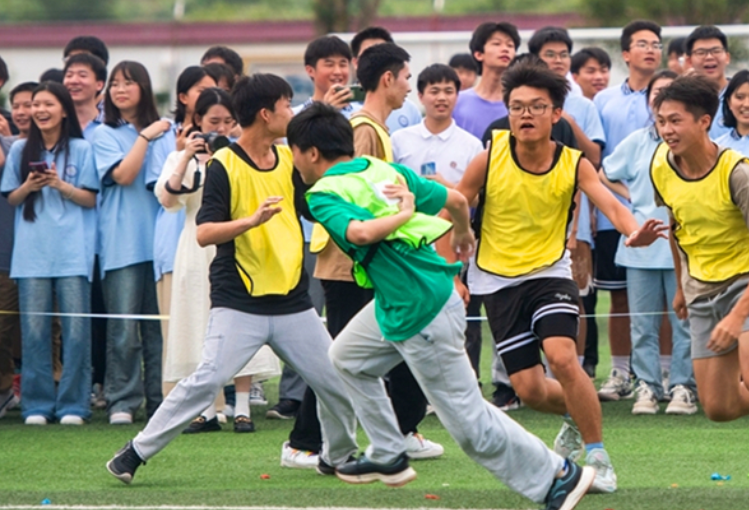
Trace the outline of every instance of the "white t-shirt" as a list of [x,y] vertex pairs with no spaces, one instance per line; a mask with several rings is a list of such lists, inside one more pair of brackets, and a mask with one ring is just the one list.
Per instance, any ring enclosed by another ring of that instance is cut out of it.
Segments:
[[423,119],[420,123],[400,130],[392,134],[391,138],[395,162],[406,166],[423,176],[439,174],[450,183],[457,184],[461,179],[466,168],[470,162],[483,148],[480,140],[465,130],[457,126],[454,119],[449,127],[440,133],[434,134],[429,131]]

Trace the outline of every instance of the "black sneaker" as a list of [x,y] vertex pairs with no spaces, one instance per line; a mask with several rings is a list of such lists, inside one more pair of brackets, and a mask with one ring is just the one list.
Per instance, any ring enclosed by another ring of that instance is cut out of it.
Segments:
[[214,416],[212,419],[208,420],[202,415],[192,421],[188,427],[181,433],[186,434],[194,434],[199,433],[221,431],[222,429],[218,421],[217,417]]
[[[326,476],[331,475],[335,475],[336,471],[335,467],[332,466],[323,460],[321,456],[319,456],[318,464],[316,468],[316,472],[321,475]],[[355,462],[356,458],[352,455],[347,459],[346,463]]]
[[514,390],[511,386],[499,383],[495,387],[492,397],[492,403],[501,410],[505,412],[515,410],[521,407],[522,403]]
[[146,462],[139,457],[132,445],[131,440],[121,449],[114,456],[106,465],[108,472],[125,484],[130,484],[138,467]]
[[589,466],[581,467],[569,460],[565,460],[569,471],[561,478],[555,479],[545,499],[546,506],[544,510],[570,510],[574,509],[586,493],[594,481],[596,474],[595,469]]
[[335,471],[338,478],[345,482],[353,484],[362,484],[380,481],[391,487],[400,487],[415,479],[418,474],[408,465],[408,456],[403,452],[395,461],[389,464],[377,464],[372,462],[363,454],[357,459],[337,467]]
[[295,418],[301,403],[300,401],[288,399],[285,399],[280,401],[274,406],[266,412],[266,419],[291,419]]
[[249,417],[243,415],[239,415],[234,418],[234,425],[233,423],[234,432],[239,433],[251,433],[255,431],[255,425]]

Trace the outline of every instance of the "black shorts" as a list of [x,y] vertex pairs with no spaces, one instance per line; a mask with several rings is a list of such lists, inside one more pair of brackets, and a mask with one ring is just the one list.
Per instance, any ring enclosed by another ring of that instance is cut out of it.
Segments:
[[485,297],[484,301],[488,320],[498,354],[502,359],[509,375],[537,365],[541,363],[541,350],[543,340],[550,337],[569,337],[574,343],[577,338],[579,314],[579,294],[575,281],[562,278],[542,278],[528,280],[516,286],[505,288]]
[[605,230],[597,233],[595,239],[594,262],[594,276],[593,281],[594,285],[597,289],[610,291],[626,289],[626,268],[615,265],[615,258],[621,235],[617,230]]

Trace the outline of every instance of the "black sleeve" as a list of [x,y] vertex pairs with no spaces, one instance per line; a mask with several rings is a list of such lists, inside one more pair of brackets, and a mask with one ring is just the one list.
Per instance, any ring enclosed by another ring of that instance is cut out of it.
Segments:
[[575,135],[570,124],[564,118],[560,118],[558,122],[552,127],[552,138],[556,141],[570,148],[579,149]]
[[312,216],[304,194],[312,187],[304,183],[298,170],[294,168],[292,176],[292,180],[294,187],[294,204],[297,214],[303,217],[310,222],[315,222],[316,220]]
[[491,139],[493,130],[510,130],[509,119],[507,116],[502,118],[495,121],[487,127],[482,138],[482,146],[487,148],[487,144]]
[[231,190],[228,175],[225,169],[221,163],[215,160],[211,160],[207,166],[201,207],[196,218],[196,224],[219,222],[231,221]]

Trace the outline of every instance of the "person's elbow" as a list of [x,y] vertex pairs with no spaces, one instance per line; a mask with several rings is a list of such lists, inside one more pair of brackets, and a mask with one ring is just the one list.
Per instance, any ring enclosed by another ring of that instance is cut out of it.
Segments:
[[348,226],[346,232],[346,237],[347,241],[357,246],[364,246],[373,244],[374,238],[371,231],[367,227],[365,223],[360,221],[351,221]]
[[451,214],[452,213],[464,209],[468,209],[468,203],[466,197],[460,192],[455,189],[447,189],[448,194],[445,206]]
[[203,248],[215,243],[213,243],[210,234],[210,225],[207,224],[197,225],[196,239],[200,247]]

